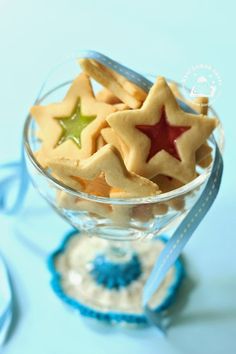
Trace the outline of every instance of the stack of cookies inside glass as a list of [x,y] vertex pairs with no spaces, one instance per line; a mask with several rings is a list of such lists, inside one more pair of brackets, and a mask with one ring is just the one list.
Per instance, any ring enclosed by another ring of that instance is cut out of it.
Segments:
[[[139,198],[158,195],[181,187],[190,182],[198,176],[200,169],[208,168],[212,161],[212,148],[207,141],[218,123],[216,118],[208,117],[208,102],[206,97],[199,97],[194,101],[186,101],[175,84],[167,82],[164,77],[159,76],[148,93],[118,73],[92,59],[80,59],[80,65],[83,72],[75,78],[62,101],[45,105],[36,105],[31,108],[31,114],[36,121],[39,128],[38,135],[41,142],[41,148],[36,153],[36,157],[42,168],[50,170],[51,175],[62,183],[77,191],[105,198]],[[61,195],[59,203],[71,208],[83,207],[79,198],[70,201]],[[197,113],[186,113],[179,105],[179,100],[184,102]],[[95,94],[92,84],[94,80],[101,85],[101,89]],[[143,215],[143,211],[136,208],[134,213]],[[174,207],[180,208],[183,202]],[[166,213],[166,208],[159,212]]]

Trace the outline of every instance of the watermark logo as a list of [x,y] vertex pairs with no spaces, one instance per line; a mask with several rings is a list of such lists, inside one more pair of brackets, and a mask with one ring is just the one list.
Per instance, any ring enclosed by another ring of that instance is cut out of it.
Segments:
[[209,105],[213,103],[220,94],[221,90],[222,81],[220,76],[216,69],[212,66],[207,64],[199,64],[191,67],[185,74],[182,80],[182,87],[184,95],[187,100],[194,101],[196,104],[199,97],[206,97]]

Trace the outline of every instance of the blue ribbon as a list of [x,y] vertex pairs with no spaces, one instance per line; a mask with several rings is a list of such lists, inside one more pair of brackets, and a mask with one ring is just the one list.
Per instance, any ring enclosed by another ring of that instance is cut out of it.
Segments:
[[[24,152],[24,148],[22,143],[21,150],[21,157],[19,161],[9,162],[11,163],[0,164],[0,170],[4,176],[0,181],[0,212],[8,215],[12,215],[17,213],[20,209],[26,195],[29,184],[29,178],[25,164]],[[17,189],[16,195],[13,199],[13,201],[10,200],[10,193],[14,184],[18,184]]]
[[158,259],[145,285],[143,293],[143,306],[147,306],[149,301],[163,280],[166,274],[178,257],[186,244],[212,205],[218,193],[220,187],[223,170],[223,162],[222,157],[216,142],[215,141],[216,147],[215,156],[211,174],[203,191],[200,197],[184,219],[180,224],[166,245]]
[[[170,239],[167,243],[161,254],[158,258],[154,267],[145,285],[143,293],[142,302],[147,315],[151,322],[160,328],[162,327],[161,316],[154,315],[148,307],[148,304],[152,296],[158,288],[169,270],[181,253],[184,247],[191,237],[193,233],[209,210],[215,199],[218,193],[220,186],[223,169],[223,162],[221,154],[215,140],[214,141],[216,146],[214,160],[211,174],[203,191],[199,199],[181,223]],[[10,175],[0,181],[1,190],[0,191],[0,209],[7,214],[12,214],[19,210],[26,193],[28,185],[28,179],[24,159],[23,147],[22,149],[22,156],[20,161],[2,165],[0,169],[7,169],[11,171]],[[93,59],[115,71],[126,77],[130,81],[137,85],[147,92],[154,84],[143,76],[111,59],[97,52],[88,50],[79,53],[79,58],[84,58]],[[7,206],[7,198],[12,182],[17,179],[19,183],[19,191],[14,204],[9,209]],[[191,113],[196,113],[182,101],[178,101],[184,111]]]
[[11,289],[7,272],[4,262],[0,254],[0,309],[0,347],[3,345],[5,340],[11,323],[13,310],[12,307],[12,296]]

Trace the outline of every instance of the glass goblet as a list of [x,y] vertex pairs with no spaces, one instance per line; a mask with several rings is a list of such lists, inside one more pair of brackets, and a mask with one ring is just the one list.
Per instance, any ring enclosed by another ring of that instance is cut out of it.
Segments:
[[[157,258],[164,246],[166,239],[162,235],[179,224],[200,196],[211,170],[211,165],[204,169],[198,168],[199,176],[188,184],[160,195],[147,197],[126,199],[110,198],[89,194],[74,190],[55,179],[49,170],[42,168],[35,157],[35,152],[39,149],[41,142],[38,136],[38,128],[33,118],[29,115],[26,120],[24,130],[24,140],[26,164],[33,185],[59,215],[68,221],[74,227],[73,231],[67,234],[61,246],[50,256],[49,265],[52,275],[52,285],[55,292],[60,298],[85,316],[115,323],[122,323],[143,324],[147,322],[141,303],[142,289]],[[167,274],[165,279],[151,300],[150,307],[156,311],[162,311],[170,305],[183,276],[183,265],[179,259]],[[62,98],[71,80],[55,85],[36,101],[45,104],[58,100]],[[216,140],[222,149],[223,135],[221,125],[217,129]],[[210,137],[209,142],[214,154],[215,150],[215,142]]]

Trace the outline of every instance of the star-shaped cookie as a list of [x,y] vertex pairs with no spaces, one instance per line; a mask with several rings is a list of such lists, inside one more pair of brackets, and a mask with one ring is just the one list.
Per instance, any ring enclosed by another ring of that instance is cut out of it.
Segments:
[[128,152],[125,158],[125,163],[128,170],[148,178],[152,178],[160,174],[166,175],[175,178],[184,183],[191,181],[196,176],[195,165],[196,167],[195,153],[198,148],[205,142],[217,125],[217,120],[213,118],[209,118],[203,115],[195,115],[184,112],[179,106],[165,79],[160,76],[151,89],[143,105],[140,109],[127,111],[115,112],[106,119],[111,127],[120,137],[128,147]]
[[97,141],[101,129],[107,126],[106,117],[117,110],[113,106],[105,103],[99,102],[95,99],[92,87],[89,78],[86,74],[82,73],[75,79],[65,97],[61,102],[50,104],[46,106],[36,105],[31,108],[31,113],[39,125],[40,131],[40,136],[42,140],[42,145],[38,157],[45,166],[47,160],[50,156],[55,158],[66,157],[81,159],[89,157],[96,151]]
[[147,179],[127,170],[125,166],[122,158],[118,150],[114,146],[107,144],[101,148],[95,153],[87,159],[79,160],[64,158],[48,159],[48,165],[52,171],[63,183],[76,190],[84,191],[84,186],[86,186],[89,181],[93,181],[102,176],[109,187],[119,189],[123,194],[124,192],[126,197],[137,197],[155,195],[160,193],[159,187],[153,182]]

